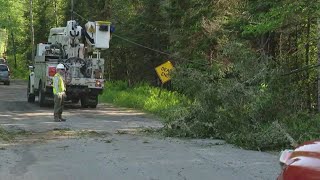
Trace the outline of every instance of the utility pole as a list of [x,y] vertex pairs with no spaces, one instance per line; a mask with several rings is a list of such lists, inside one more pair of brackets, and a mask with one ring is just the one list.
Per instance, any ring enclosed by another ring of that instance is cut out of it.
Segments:
[[55,24],[57,28],[58,26],[58,20],[57,7],[57,0],[54,0],[54,8],[55,20]]
[[71,20],[74,20],[74,16],[73,18],[74,12],[74,2],[75,1],[71,0]]

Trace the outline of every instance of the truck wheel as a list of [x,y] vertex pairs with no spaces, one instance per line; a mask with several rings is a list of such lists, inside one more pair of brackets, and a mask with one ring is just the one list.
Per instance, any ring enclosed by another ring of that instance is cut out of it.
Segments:
[[82,97],[81,100],[81,107],[84,108],[88,108],[88,97]]
[[39,100],[39,103],[40,107],[45,107],[45,101],[46,97],[45,96],[45,92],[44,92],[41,84],[40,83],[39,90],[39,98],[38,96]]
[[30,85],[31,87],[30,83],[30,79],[28,83],[27,95],[27,99],[29,103],[34,103],[35,101],[35,95],[31,93],[30,92]]
[[4,85],[10,85],[10,81],[6,81],[5,83],[4,81]]
[[78,104],[79,103],[79,99],[72,99],[72,101],[71,99],[72,103]]
[[90,96],[90,100],[89,107],[92,108],[96,108],[98,103],[98,96],[92,96],[91,98]]
[[95,105],[91,105],[88,107],[93,108],[97,108],[97,104]]

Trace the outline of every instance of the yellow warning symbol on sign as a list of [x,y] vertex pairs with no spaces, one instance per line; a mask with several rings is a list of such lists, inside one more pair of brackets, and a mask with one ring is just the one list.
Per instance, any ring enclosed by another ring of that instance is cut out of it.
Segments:
[[93,25],[91,25],[88,30],[88,32],[93,33],[95,33],[95,29]]
[[172,79],[171,78],[169,75],[170,70],[174,69],[173,68],[173,66],[171,62],[169,61],[168,61],[164,63],[155,68],[156,71],[158,76],[163,84]]

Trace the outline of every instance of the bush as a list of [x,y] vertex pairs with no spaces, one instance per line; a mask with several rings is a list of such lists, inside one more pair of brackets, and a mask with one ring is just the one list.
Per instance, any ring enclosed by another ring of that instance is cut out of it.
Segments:
[[107,87],[103,97],[107,101],[118,105],[142,109],[165,118],[165,126],[162,131],[164,135],[169,136],[203,138],[220,138],[247,149],[265,150],[285,148],[304,141],[318,138],[320,131],[320,116],[314,115],[301,107],[305,99],[296,99],[301,96],[300,89],[285,82],[288,80],[279,78],[281,70],[272,68],[272,64],[269,57],[259,56],[244,44],[231,42],[221,49],[221,57],[217,56],[217,62],[227,60],[228,64],[218,63],[207,69],[176,67],[173,73],[173,86],[177,92],[163,91],[162,97],[158,98],[159,89],[145,84],[141,84],[132,88],[128,88],[125,82],[116,82]]
[[14,60],[13,56],[9,56],[10,61],[9,62],[9,67],[11,71],[11,78],[16,79],[22,79],[26,80],[28,78],[29,72],[28,68],[25,61],[23,60],[25,55],[17,54],[17,67],[14,67]]
[[293,114],[290,116],[284,117],[282,121],[288,133],[299,143],[306,141],[315,139],[319,139],[320,129],[320,116],[311,114],[309,112],[303,111],[302,112],[298,112]]
[[230,43],[225,46],[221,53],[224,56],[220,59],[229,58],[230,64],[226,65],[221,65],[217,64],[212,71],[208,70],[204,71],[195,69],[177,68],[173,75],[174,75],[173,83],[179,92],[186,94],[194,100],[187,112],[178,119],[173,120],[166,125],[165,134],[170,136],[209,137],[225,139],[228,142],[238,145],[244,148],[264,150],[276,148],[287,147],[290,143],[283,132],[272,123],[279,121],[282,123],[282,114],[278,111],[277,106],[279,102],[275,97],[272,90],[269,86],[267,66],[268,57],[257,57],[255,53],[246,47],[246,45],[238,43]]

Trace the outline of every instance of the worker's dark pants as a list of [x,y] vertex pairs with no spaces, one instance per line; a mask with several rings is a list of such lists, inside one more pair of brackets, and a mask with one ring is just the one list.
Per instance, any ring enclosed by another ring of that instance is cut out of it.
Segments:
[[54,118],[55,120],[63,118],[62,117],[62,115],[64,103],[64,96],[62,95],[54,95]]

